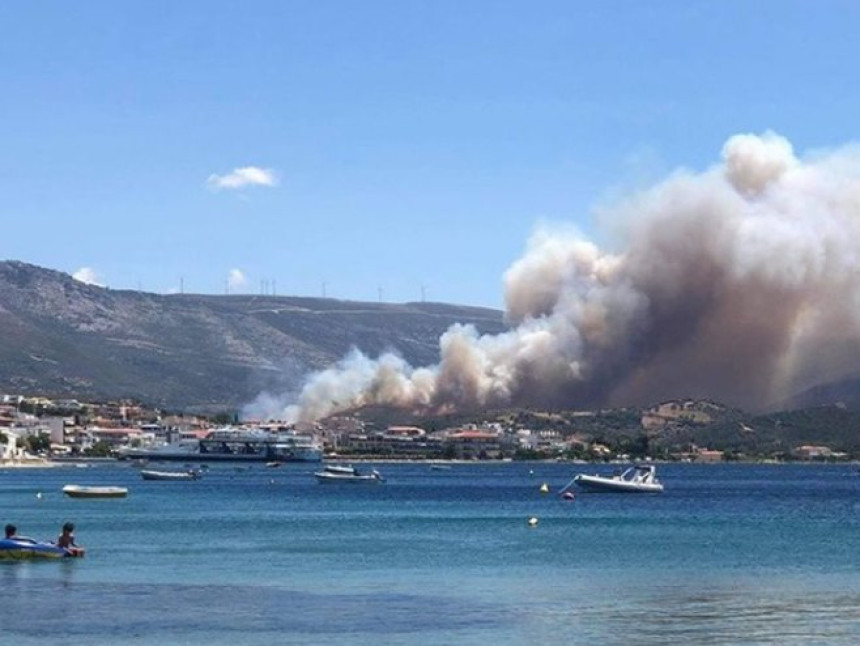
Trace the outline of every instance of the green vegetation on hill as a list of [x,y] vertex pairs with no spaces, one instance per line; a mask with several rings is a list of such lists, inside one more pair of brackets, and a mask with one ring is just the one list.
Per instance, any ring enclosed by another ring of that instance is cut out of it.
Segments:
[[709,402],[688,402],[687,416],[667,417],[662,424],[653,422],[646,427],[643,422],[655,409],[624,408],[590,412],[564,410],[542,411],[527,409],[512,409],[432,416],[405,415],[400,411],[384,409],[367,409],[360,411],[361,418],[377,428],[406,423],[416,425],[430,431],[463,426],[497,424],[503,428],[526,429],[536,432],[553,432],[563,439],[575,438],[608,447],[614,454],[624,453],[634,457],[662,457],[699,448],[722,452],[730,459],[743,456],[750,458],[790,457],[802,445],[824,446],[836,453],[843,453],[852,458],[860,458],[860,413],[837,406],[825,406],[760,415],[755,415]]

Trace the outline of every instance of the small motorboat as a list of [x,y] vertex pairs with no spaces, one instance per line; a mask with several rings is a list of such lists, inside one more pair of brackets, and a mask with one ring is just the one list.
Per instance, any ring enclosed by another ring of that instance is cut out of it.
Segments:
[[662,492],[664,488],[657,478],[656,473],[656,467],[652,465],[634,465],[619,473],[610,476],[578,474],[571,482],[588,491],[599,492],[646,493],[655,493]]
[[357,483],[376,484],[384,482],[384,479],[378,471],[374,469],[368,472],[363,472],[356,468],[351,466],[333,465],[326,465],[322,471],[313,473],[319,483]]
[[199,479],[201,475],[199,471],[192,469],[185,471],[169,471],[147,470],[141,470],[140,475],[145,480],[174,481],[182,481]]
[[78,548],[73,550],[60,547],[53,543],[38,542],[29,538],[19,537],[8,539],[0,539],[0,560],[54,559],[80,557],[84,556],[84,549]]
[[128,489],[124,487],[108,486],[84,486],[71,484],[63,487],[62,491],[65,495],[75,498],[120,498],[127,497]]
[[358,472],[357,468],[351,465],[328,464],[324,466],[324,471],[332,473],[347,474],[354,474]]

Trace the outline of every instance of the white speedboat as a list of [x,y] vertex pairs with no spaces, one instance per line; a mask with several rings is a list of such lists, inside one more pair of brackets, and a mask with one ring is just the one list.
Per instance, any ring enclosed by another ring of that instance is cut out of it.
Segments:
[[653,493],[662,492],[664,488],[657,478],[655,465],[637,465],[632,466],[620,473],[609,476],[580,474],[574,477],[572,483],[586,490],[598,492],[619,492],[642,493]]
[[378,471],[374,469],[368,472],[362,472],[358,469],[352,466],[328,465],[321,471],[313,473],[319,483],[357,483],[376,484],[384,482],[384,479]]
[[127,497],[128,489],[124,487],[106,486],[88,486],[74,485],[70,484],[63,487],[62,491],[65,495],[75,498],[112,498]]
[[200,472],[195,470],[179,471],[162,471],[141,469],[140,473],[141,477],[145,480],[178,481],[195,480],[200,477]]

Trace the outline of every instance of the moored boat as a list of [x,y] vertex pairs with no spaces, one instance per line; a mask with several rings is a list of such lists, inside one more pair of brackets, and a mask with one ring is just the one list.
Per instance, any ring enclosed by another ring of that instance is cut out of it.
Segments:
[[190,469],[186,471],[162,471],[147,469],[142,469],[140,472],[141,477],[145,480],[174,481],[178,481],[195,480],[200,478],[200,472],[196,470]]
[[580,474],[574,477],[572,483],[588,491],[599,492],[644,493],[657,493],[662,492],[664,488],[657,478],[656,473],[656,467],[652,465],[634,465],[620,473],[609,476]]
[[351,466],[335,465],[326,465],[322,471],[313,473],[319,483],[333,483],[378,484],[384,482],[384,479],[376,469],[373,469],[368,472],[363,472],[356,468]]
[[124,487],[110,486],[84,486],[71,484],[63,487],[62,491],[65,495],[75,498],[116,498],[127,497],[128,489]]
[[66,549],[52,543],[38,542],[30,538],[18,537],[20,538],[0,539],[0,560],[58,559],[62,558],[81,557],[85,554],[83,549],[76,550]]
[[351,465],[328,464],[324,466],[324,472],[339,474],[345,474],[354,475],[358,473],[358,469]]
[[120,450],[120,457],[127,459],[162,461],[182,461],[221,462],[225,461],[246,462],[256,461],[269,463],[298,462],[319,462],[322,458],[322,448],[312,436],[302,434],[289,430],[272,430],[264,428],[244,429],[227,427],[213,430],[201,439],[187,438],[171,443],[148,447],[127,447]]

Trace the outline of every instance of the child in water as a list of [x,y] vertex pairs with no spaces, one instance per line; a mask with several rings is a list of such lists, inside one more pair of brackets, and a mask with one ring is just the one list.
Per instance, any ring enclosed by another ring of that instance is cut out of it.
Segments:
[[62,527],[62,532],[57,541],[57,545],[65,549],[73,556],[78,557],[83,556],[85,551],[83,547],[79,547],[75,544],[74,533],[74,524],[70,522],[66,522]]

